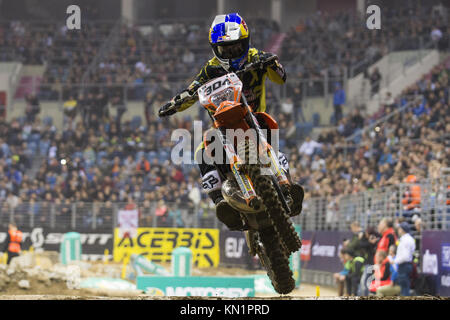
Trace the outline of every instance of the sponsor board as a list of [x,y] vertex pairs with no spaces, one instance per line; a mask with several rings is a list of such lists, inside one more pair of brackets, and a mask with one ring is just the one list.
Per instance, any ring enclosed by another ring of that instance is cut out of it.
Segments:
[[446,271],[450,271],[450,243],[443,243],[441,246],[441,253],[442,269]]
[[[82,260],[88,260],[92,261],[103,260],[105,249],[108,249],[110,253],[112,253],[113,245],[113,233],[109,233],[79,230],[68,230],[56,228],[47,228],[37,227],[35,228],[21,228],[23,235],[21,246],[22,250],[28,250],[32,246],[35,251],[39,251],[43,250],[48,251],[60,251],[60,247],[64,234],[68,232],[80,232],[82,248]],[[7,232],[5,231],[0,232],[0,247],[2,247],[7,237]],[[112,260],[112,254],[108,257]]]
[[306,269],[319,271],[336,272],[341,271],[343,267],[338,254],[344,239],[348,239],[352,236],[352,232],[328,231],[302,231],[302,247],[300,250],[300,260],[303,262],[301,267]]
[[450,288],[450,275],[442,275],[441,278],[441,286]]
[[149,294],[169,296],[200,296],[204,297],[208,296],[219,297],[237,298],[242,297],[255,297],[255,285],[253,277],[178,277],[156,276],[138,276],[136,282],[136,286],[138,290],[142,290]]
[[244,232],[234,231],[227,231],[220,231],[220,261],[221,265],[230,265],[244,267],[249,266],[252,262],[252,258],[247,250],[249,250],[246,241]]
[[217,267],[219,263],[219,229],[185,228],[137,228],[137,237],[120,237],[118,228],[116,228],[114,235],[114,261],[120,262],[134,254],[141,255],[154,262],[161,263],[167,263],[171,262],[172,251],[178,247],[186,247],[192,250],[194,266],[201,268],[204,267]]
[[429,250],[428,251],[427,249],[423,255],[423,265],[422,269],[424,274],[438,275],[438,258],[437,254],[431,254]]
[[127,233],[133,237],[137,237],[138,219],[139,213],[137,209],[133,209],[135,210],[119,210],[118,213],[119,237],[124,237],[124,234]]
[[423,231],[422,236],[421,252],[422,258],[422,273],[432,275],[435,281],[437,293],[441,296],[450,296],[450,242],[449,244],[450,236],[450,231]]
[[309,261],[311,258],[311,240],[306,240],[302,239],[302,246],[300,250],[300,253],[301,261]]

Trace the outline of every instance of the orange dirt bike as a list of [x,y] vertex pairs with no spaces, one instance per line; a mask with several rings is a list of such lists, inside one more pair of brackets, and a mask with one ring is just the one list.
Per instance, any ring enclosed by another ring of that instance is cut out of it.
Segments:
[[[220,142],[220,152],[209,150],[212,144],[205,140],[207,154],[217,153],[225,154],[226,165],[216,165],[222,180],[222,193],[225,200],[235,209],[239,212],[248,229],[245,234],[251,256],[257,254],[270,279],[275,290],[281,294],[289,294],[295,287],[295,281],[289,265],[289,255],[301,249],[301,241],[293,226],[290,216],[294,204],[291,196],[288,191],[290,182],[281,166],[277,155],[274,149],[268,142],[266,137],[257,120],[263,118],[271,129],[278,129],[276,122],[266,113],[253,114],[242,92],[242,83],[238,75],[255,68],[262,67],[277,57],[273,56],[264,61],[247,65],[244,69],[235,73],[231,72],[198,86],[194,95],[198,97],[200,104],[207,109],[213,122],[214,140]],[[173,102],[169,108],[178,109],[185,99],[182,98]],[[238,130],[242,136],[236,134]]]

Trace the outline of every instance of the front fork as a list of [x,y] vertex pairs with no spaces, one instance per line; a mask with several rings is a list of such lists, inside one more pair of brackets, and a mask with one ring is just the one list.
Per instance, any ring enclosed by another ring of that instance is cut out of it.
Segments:
[[[260,159],[269,160],[263,164],[261,169],[269,170],[261,173],[270,175],[275,178],[274,184],[278,192],[280,190],[280,186],[288,186],[290,183],[280,164],[276,153],[263,134],[259,125],[255,117],[245,101],[244,105],[247,110],[247,121],[251,128],[255,130]],[[227,158],[230,162],[231,171],[235,178],[243,195],[244,198],[249,206],[257,210],[261,207],[262,203],[255,191],[251,180],[247,173],[242,172],[241,168],[244,163],[235,150],[234,145],[234,141],[230,141],[227,137],[224,129],[217,128],[219,133],[219,139],[225,151]],[[282,193],[279,193],[283,204],[288,213],[290,212],[289,207]]]
[[226,154],[226,158],[230,161],[230,165],[231,171],[242,193],[244,198],[249,206],[254,209],[259,210],[262,204],[262,202],[257,196],[250,178],[247,173],[242,172],[241,168],[244,163],[236,152],[232,142],[228,139],[225,133],[219,127],[217,130],[219,133],[219,139],[224,149]]

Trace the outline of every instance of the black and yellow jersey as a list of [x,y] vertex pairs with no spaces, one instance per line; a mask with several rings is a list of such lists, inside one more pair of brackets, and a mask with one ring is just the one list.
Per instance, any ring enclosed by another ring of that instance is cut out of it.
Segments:
[[[278,84],[283,84],[286,80],[286,73],[282,65],[275,59],[275,63],[265,69],[251,70],[240,76],[241,80],[243,83],[243,93],[247,99],[248,104],[251,106],[254,112],[263,112],[266,110],[265,95],[265,81],[267,77],[272,81]],[[198,83],[203,84],[226,73],[226,72],[221,66],[217,58],[213,56],[202,68],[188,88],[189,92]],[[266,53],[255,48],[250,48],[248,54],[247,59],[248,63],[254,61],[255,57],[266,54]],[[180,112],[192,106],[197,100],[196,98],[192,98],[192,99],[185,101],[178,110]]]

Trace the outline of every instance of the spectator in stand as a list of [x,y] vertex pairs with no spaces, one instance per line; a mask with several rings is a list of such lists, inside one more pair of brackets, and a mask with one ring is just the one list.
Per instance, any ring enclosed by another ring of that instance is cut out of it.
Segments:
[[310,156],[311,156],[316,153],[318,149],[320,149],[322,146],[323,145],[319,143],[313,140],[312,140],[310,136],[307,136],[305,140],[299,149],[299,153],[303,155]]
[[292,115],[294,112],[294,104],[292,98],[286,98],[281,104],[281,112],[288,115]]
[[417,184],[417,177],[414,175],[408,175],[405,179],[405,183],[407,183],[407,190],[404,195],[402,201],[404,211],[408,211],[407,215],[410,216],[413,214],[414,210],[420,207],[421,193],[421,188],[419,184]]
[[355,254],[353,250],[346,248],[342,250],[345,257],[345,260],[349,262],[348,269],[348,273],[345,277],[346,281],[347,294],[350,296],[357,296],[360,282],[364,269],[364,258],[361,257]]
[[123,115],[127,112],[127,108],[126,105],[123,100],[119,95],[115,96],[111,99],[111,106],[115,108],[116,109],[116,113],[115,122],[117,127],[120,128],[122,120],[121,120]]
[[413,260],[415,248],[415,241],[413,237],[409,234],[410,230],[409,224],[406,222],[402,222],[398,228],[398,232],[400,239],[398,246],[396,255],[393,262],[397,265],[398,275],[398,283],[401,288],[401,296],[410,296],[411,276],[413,269]]
[[398,295],[400,292],[400,288],[393,283],[396,279],[396,273],[393,267],[390,262],[386,251],[381,250],[376,252],[375,259],[375,271],[374,275],[375,279],[371,282],[370,290],[371,294],[375,294],[378,296],[387,296]]
[[340,83],[336,83],[335,85],[335,89],[333,97],[334,116],[335,126],[339,123],[342,118],[343,114],[342,108],[343,106],[346,102],[346,96],[345,92]]
[[[64,114],[64,123],[68,122],[66,121],[69,120],[71,122],[73,121],[77,113],[77,101],[72,94],[68,100],[64,102],[63,106]],[[70,119],[66,119],[66,117]]]
[[300,84],[294,88],[293,93],[294,112],[295,116],[295,121],[297,122],[300,117],[303,122],[306,122],[303,111],[303,95],[301,90],[301,86]]
[[372,97],[379,92],[382,76],[380,72],[379,71],[378,67],[375,67],[373,71],[370,75],[370,79],[369,77],[371,88],[371,97]]
[[364,126],[365,121],[363,117],[362,118],[360,110],[359,108],[355,108],[352,113],[350,120],[350,124],[352,128],[353,131],[355,131],[358,129],[362,129]]
[[40,104],[38,99],[36,95],[34,94],[27,94],[25,99],[26,103],[26,120],[31,123],[35,121],[36,116],[40,113]]
[[144,155],[143,155],[136,165],[136,170],[139,175],[143,175],[149,173],[151,168],[150,163],[145,157]]
[[150,91],[148,92],[147,92],[144,103],[144,112],[147,125],[148,126],[150,126],[151,120],[151,116],[153,113],[153,105],[156,99],[156,98],[152,92]]
[[439,42],[443,36],[443,34],[441,30],[438,27],[434,26],[430,34],[430,36],[435,46],[437,47]]
[[386,95],[385,100],[383,102],[383,106],[384,104],[385,108],[390,110],[390,112],[392,112],[394,107],[395,107],[395,101],[393,97],[391,92],[387,92]]

